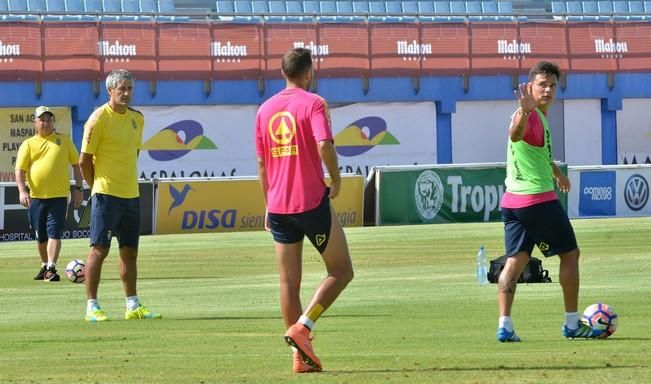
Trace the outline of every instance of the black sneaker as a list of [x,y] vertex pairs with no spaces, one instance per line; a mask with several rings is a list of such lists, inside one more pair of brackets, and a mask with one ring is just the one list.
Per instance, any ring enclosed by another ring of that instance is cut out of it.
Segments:
[[47,281],[53,282],[60,281],[60,276],[58,275],[55,267],[48,267],[46,271],[44,276],[44,280]]
[[44,280],[45,276],[45,273],[47,269],[46,265],[43,265],[37,275],[34,276],[34,280]]

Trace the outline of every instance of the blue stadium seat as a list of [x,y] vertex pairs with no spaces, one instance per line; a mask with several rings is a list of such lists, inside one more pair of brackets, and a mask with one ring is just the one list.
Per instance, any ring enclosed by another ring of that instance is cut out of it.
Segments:
[[357,14],[368,15],[370,11],[369,9],[369,5],[368,1],[362,0],[353,0],[352,3],[353,12]]
[[[65,8],[65,0],[46,0],[46,8],[47,12],[65,13],[66,9]],[[47,14],[42,18],[45,20],[63,20],[65,15],[55,15]],[[31,1],[30,6],[31,8]]]
[[596,15],[598,12],[598,6],[596,1],[582,1],[582,12],[587,15],[582,15],[582,20],[590,21],[593,20],[600,20],[601,18],[602,17]]
[[258,23],[259,19],[253,16],[252,2],[245,0],[234,0],[234,9],[237,15],[232,19],[236,22],[243,23]]
[[[644,10],[646,14],[651,14],[651,1],[644,1]],[[646,19],[649,19],[649,16],[646,16]]]
[[[120,0],[102,0],[102,8],[103,12],[108,13],[118,13],[118,14],[122,12],[122,6]],[[103,15],[100,20],[107,21],[115,21],[120,19],[120,16],[116,15]]]
[[560,20],[564,19],[564,15],[567,11],[566,2],[564,1],[553,1],[551,4],[551,11],[554,19]]
[[226,21],[232,21],[234,18],[233,14],[235,13],[233,0],[216,0],[216,11],[218,14],[218,19]]
[[483,18],[481,15],[482,11],[482,7],[480,2],[476,1],[467,1],[469,2],[465,2],[465,6],[466,12],[470,13],[468,14],[474,14],[471,16],[469,15],[469,19],[472,20],[482,20]]
[[629,19],[629,15],[628,4],[626,1],[613,1],[612,4],[613,8],[612,10],[614,14],[613,17],[616,20],[625,20]]
[[96,19],[93,15],[82,15],[82,13],[86,12],[86,8],[83,0],[65,0],[65,9],[67,13],[64,17],[64,20],[71,19],[69,20],[91,21]]
[[610,19],[610,18],[613,14],[614,10],[614,6],[612,1],[608,0],[605,1],[601,0],[597,2],[597,8],[600,15],[599,17],[601,20],[605,20]]
[[266,3],[266,12],[263,12],[265,6],[257,2],[258,0],[252,1],[252,7],[255,13],[273,13],[278,15],[268,15],[264,17],[265,21],[278,22],[285,21],[285,17],[281,14],[285,14],[286,12],[285,2],[279,0],[267,1],[262,1]]
[[[435,15],[435,6],[433,1],[429,0],[418,0],[418,12],[420,13],[419,18],[420,21],[434,21],[438,19]],[[446,4],[450,3],[445,2]]]
[[[286,21],[293,22],[300,22],[311,21],[313,17],[307,16],[302,16],[298,14],[304,14],[303,5],[301,1],[297,0],[287,0],[285,3],[286,12],[289,14],[295,14],[297,15],[287,15],[285,18]],[[270,3],[270,11],[271,9],[271,1]],[[283,1],[278,1],[281,3]]]
[[154,14],[158,12],[158,4],[156,0],[140,0],[140,12],[150,14]]
[[385,22],[415,22],[416,18],[412,16],[400,15],[403,13],[402,6],[401,2],[397,1],[387,1],[385,4],[385,9],[387,14],[385,17]]
[[28,0],[27,2],[27,6],[29,10],[29,11],[33,12],[42,13],[46,12],[47,8],[45,0]]
[[582,6],[580,2],[578,1],[568,1],[566,4],[567,13],[572,14],[568,16],[567,15],[567,20],[582,20],[582,16],[581,15],[583,12]]
[[[0,12],[4,13],[8,12],[8,5],[6,1],[7,0],[0,0]],[[2,14],[1,16],[0,14],[0,20],[6,20],[6,14]]]
[[409,0],[407,1],[402,1],[402,11],[403,13],[412,14],[417,14],[419,13],[418,2],[414,0]]
[[337,16],[334,16],[334,14],[338,13],[337,5],[335,0],[321,0],[319,4],[320,8],[321,13],[329,14],[326,16],[318,16],[318,20],[322,22],[334,22],[339,20]]
[[488,14],[490,15],[484,15],[482,16],[482,20],[499,20],[498,13],[498,3],[494,1],[482,1],[481,4],[481,12],[484,14]]
[[102,12],[102,6],[100,2],[100,0],[85,0],[85,8],[86,12],[91,12],[99,14]]
[[[507,16],[499,16],[499,20],[514,20],[515,16],[513,14],[512,2],[498,2],[498,13],[506,15]],[[526,17],[522,17],[520,18],[526,19]]]
[[354,12],[352,2],[348,0],[336,0],[337,14],[348,14],[346,15],[337,15],[337,21],[363,22],[365,19],[364,17],[356,16],[351,16]]
[[[11,11],[25,12],[29,11],[27,1],[23,0],[8,0],[8,10]],[[6,18],[8,20],[35,20],[38,18],[34,15],[22,14],[8,14]]]
[[318,0],[305,0],[307,1],[303,1],[303,7],[304,11],[306,14],[315,15],[321,12],[320,7],[320,5]]
[[[449,3],[450,7],[450,13],[455,14],[457,15],[450,16],[448,19],[450,21],[463,21],[465,20],[465,16],[461,16],[467,12],[466,7],[466,3],[461,1],[453,1]],[[435,2],[438,3],[440,2]]]
[[[158,7],[160,13],[172,14],[176,12],[176,8],[175,5],[174,0],[158,0]],[[158,14],[157,19],[159,21],[168,21],[177,22],[188,21],[191,19],[187,16],[181,16],[167,15],[163,16]]]
[[251,2],[251,12],[257,14],[268,14],[269,12],[269,5],[267,1],[265,0],[254,0],[252,1]]
[[631,20],[641,20],[645,19],[644,10],[644,6],[643,2],[639,0],[634,0],[636,1],[628,1],[628,10],[629,14],[628,18]]
[[120,20],[134,20],[143,21],[150,20],[152,17],[141,15],[136,15],[141,12],[140,7],[140,0],[122,0],[121,9],[122,7],[122,12],[132,14],[128,15],[120,16]]

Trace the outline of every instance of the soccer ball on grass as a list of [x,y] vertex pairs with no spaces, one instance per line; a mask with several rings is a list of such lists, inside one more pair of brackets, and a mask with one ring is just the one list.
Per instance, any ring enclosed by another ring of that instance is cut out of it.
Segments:
[[600,338],[607,338],[615,332],[617,328],[618,316],[614,310],[609,305],[602,303],[596,303],[598,304],[593,304],[587,307],[583,313],[581,321],[592,328],[603,332]]
[[67,264],[65,272],[68,280],[74,283],[83,283],[85,279],[85,264],[80,260],[72,260]]

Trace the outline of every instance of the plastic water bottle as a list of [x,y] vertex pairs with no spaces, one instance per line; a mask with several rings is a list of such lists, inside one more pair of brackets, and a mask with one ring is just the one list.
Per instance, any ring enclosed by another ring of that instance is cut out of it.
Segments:
[[487,273],[487,260],[485,250],[483,246],[481,246],[477,254],[477,265],[476,269],[477,279],[478,284],[481,286],[488,284]]

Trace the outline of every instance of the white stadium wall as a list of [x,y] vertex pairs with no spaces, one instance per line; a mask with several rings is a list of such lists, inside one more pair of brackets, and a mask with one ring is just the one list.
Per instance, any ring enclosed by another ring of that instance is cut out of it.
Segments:
[[564,107],[565,147],[565,162],[570,166],[597,165],[602,164],[601,104],[600,99],[582,99],[578,100],[563,100]]
[[617,126],[618,128],[617,139],[618,164],[635,163],[641,164],[651,160],[651,99],[647,98],[640,98],[638,99],[622,99],[622,110],[617,112]]

